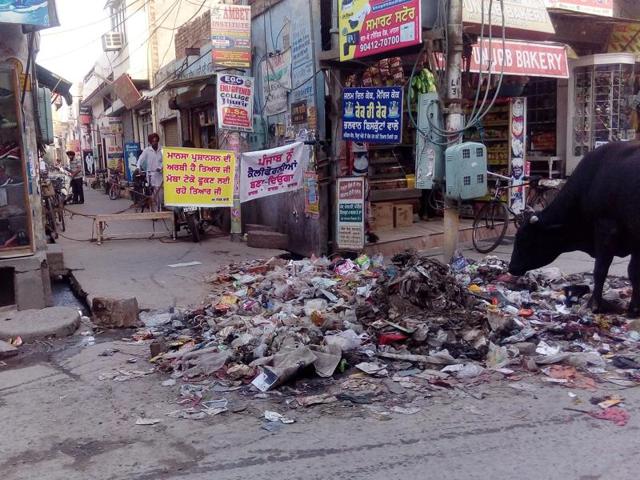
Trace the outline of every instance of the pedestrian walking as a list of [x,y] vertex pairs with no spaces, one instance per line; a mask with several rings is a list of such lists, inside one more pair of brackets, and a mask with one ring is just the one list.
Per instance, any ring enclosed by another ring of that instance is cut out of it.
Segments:
[[69,159],[70,165],[68,171],[71,175],[72,202],[75,204],[84,204],[83,179],[83,172],[82,159],[76,157],[75,151],[67,151],[66,153]]
[[159,145],[160,139],[158,133],[151,133],[148,137],[149,145],[144,149],[137,162],[137,168],[141,171],[146,172],[148,182],[152,190],[153,206],[153,210],[158,211],[162,210],[163,202],[163,195],[162,150]]

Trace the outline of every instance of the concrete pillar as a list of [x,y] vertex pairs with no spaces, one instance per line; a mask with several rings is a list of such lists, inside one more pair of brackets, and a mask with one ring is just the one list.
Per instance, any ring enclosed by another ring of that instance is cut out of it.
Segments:
[[[27,173],[30,178],[29,203],[33,225],[32,232],[36,251],[33,255],[20,258],[0,258],[0,267],[13,268],[15,273],[14,282],[16,304],[18,309],[43,308],[51,304],[51,289],[48,266],[46,259],[46,240],[42,218],[41,200],[38,179],[38,151],[37,147],[34,102],[31,89],[26,91],[22,111],[23,119],[22,140]],[[0,24],[0,64],[10,64],[21,69],[23,73],[29,73],[31,82],[35,73],[34,68],[28,68],[29,50],[29,44],[28,35],[23,34],[21,25]],[[40,34],[36,34],[33,44],[32,60],[36,57]]]

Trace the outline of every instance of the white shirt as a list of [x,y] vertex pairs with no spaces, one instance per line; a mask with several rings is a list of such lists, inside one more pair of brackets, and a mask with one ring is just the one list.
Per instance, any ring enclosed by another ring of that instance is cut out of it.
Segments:
[[[137,162],[137,168],[147,173],[150,185],[154,187],[159,187],[163,184],[162,163],[162,149],[154,150],[150,145],[144,149]],[[160,172],[155,171],[160,168]]]

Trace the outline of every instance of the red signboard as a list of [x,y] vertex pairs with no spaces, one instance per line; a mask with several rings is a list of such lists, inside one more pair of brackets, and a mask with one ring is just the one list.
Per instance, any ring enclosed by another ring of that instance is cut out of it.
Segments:
[[340,60],[344,61],[364,57],[398,49],[421,43],[421,0],[338,0],[339,15],[339,38]]
[[[490,45],[488,39],[484,39],[473,47],[470,70],[474,72],[487,72],[490,59],[492,66],[491,71],[498,74],[504,70],[505,75],[515,75],[558,78],[569,78],[569,72],[566,48],[563,46],[528,42],[506,41],[504,51],[501,39],[493,39]],[[482,61],[482,69],[479,68]]]

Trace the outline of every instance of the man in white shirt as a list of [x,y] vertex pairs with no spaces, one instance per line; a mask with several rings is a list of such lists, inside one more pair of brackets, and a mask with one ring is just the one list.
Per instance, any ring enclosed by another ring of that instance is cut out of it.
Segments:
[[163,200],[162,189],[163,184],[162,161],[162,151],[159,146],[160,136],[156,133],[152,133],[148,136],[149,146],[145,148],[138,159],[137,166],[138,169],[145,172],[152,190],[154,210],[158,211],[162,209]]

